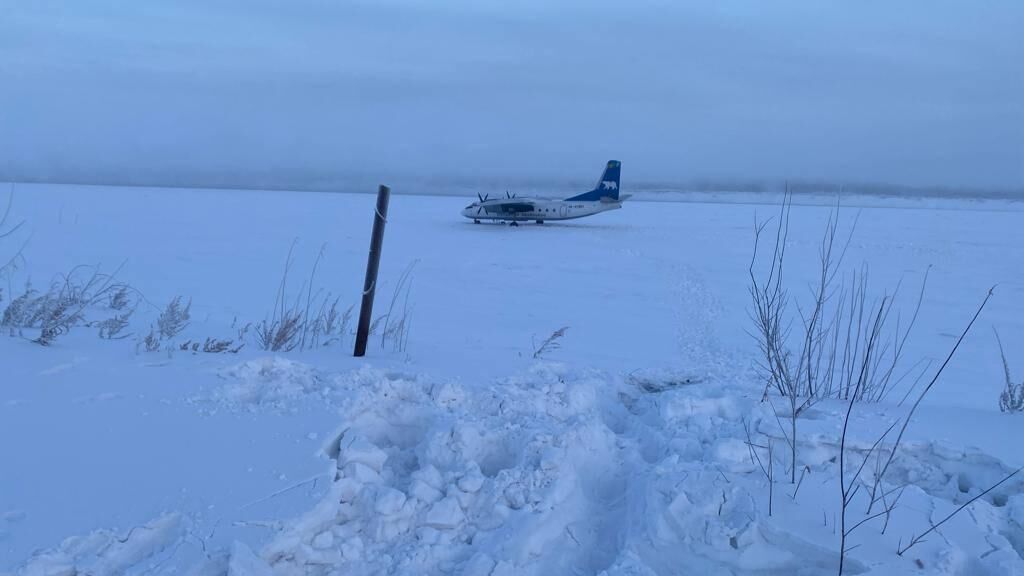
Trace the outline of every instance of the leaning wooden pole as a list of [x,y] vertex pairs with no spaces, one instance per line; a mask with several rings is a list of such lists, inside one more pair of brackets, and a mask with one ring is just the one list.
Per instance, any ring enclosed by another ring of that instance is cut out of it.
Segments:
[[354,353],[354,357],[361,357],[365,355],[372,317],[372,311],[376,286],[390,195],[390,190],[387,186],[381,185],[378,191],[376,207],[361,305],[358,323]]

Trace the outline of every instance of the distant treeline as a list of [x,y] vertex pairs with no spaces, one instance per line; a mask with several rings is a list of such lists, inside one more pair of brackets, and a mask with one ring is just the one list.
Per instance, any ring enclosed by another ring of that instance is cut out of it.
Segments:
[[637,183],[633,186],[634,190],[651,193],[664,192],[718,192],[781,193],[788,190],[794,194],[848,194],[908,198],[918,197],[925,198],[967,198],[1024,200],[1024,187],[1010,188],[935,186],[914,186],[878,183],[851,182],[843,183],[820,181],[763,182],[759,181],[730,182],[721,181],[696,181],[688,183]]
[[[335,174],[287,173],[254,170],[253,172],[228,174],[224,172],[171,174],[160,171],[134,174],[104,174],[100,173],[47,175],[0,174],[0,182],[175,188],[240,189],[329,192],[375,192],[378,183],[387,183],[399,194],[474,196],[478,193],[499,194],[509,191],[522,195],[535,194],[555,196],[592,187],[594,181],[577,179],[565,180],[550,178],[445,177],[441,176],[426,177],[405,175],[388,177],[366,174],[339,175]],[[959,198],[1024,200],[1024,187],[915,186],[870,182],[839,182],[823,180],[796,180],[786,181],[709,179],[674,182],[639,181],[623,178],[623,191],[649,194],[668,193],[758,193],[775,194],[788,190],[795,194],[844,194],[907,198]]]

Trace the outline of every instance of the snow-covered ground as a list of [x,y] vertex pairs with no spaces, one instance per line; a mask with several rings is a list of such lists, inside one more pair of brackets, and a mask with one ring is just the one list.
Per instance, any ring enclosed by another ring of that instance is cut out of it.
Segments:
[[[286,292],[298,296],[323,245],[324,254],[311,284],[339,296],[342,308],[358,304],[374,198],[369,195],[21,185],[11,214],[26,225],[0,243],[2,252],[24,247],[24,262],[3,287],[2,309],[30,278],[38,288],[78,265],[99,265],[144,295],[124,340],[99,339],[94,328],[78,327],[46,349],[17,336],[0,340],[0,569],[29,574],[71,573],[330,574],[631,574],[834,573],[838,562],[836,442],[845,405],[825,401],[801,419],[800,464],[809,470],[795,499],[788,478],[776,479],[768,515],[768,483],[744,441],[784,443],[755,369],[756,347],[749,331],[747,277],[754,221],[777,213],[772,205],[729,202],[631,202],[621,211],[575,222],[527,226],[474,225],[458,217],[464,198],[396,195],[392,198],[376,311],[383,314],[404,271],[409,270],[409,339],[403,352],[374,339],[366,359],[351,358],[351,337],[313,352],[263,353],[250,335],[239,353],[146,352],[140,341],[162,307],[178,294],[192,299],[192,324],[172,342],[236,337],[239,327],[270,315],[290,246],[295,257]],[[868,522],[850,536],[849,573],[1024,574],[1024,474],[986,495],[901,558],[896,548],[1024,463],[1024,416],[998,413],[1003,372],[991,327],[998,328],[1017,378],[1024,372],[1024,246],[1023,203],[929,200],[925,203],[849,199],[842,223],[860,218],[845,261],[870,264],[871,285],[878,295],[903,281],[899,305],[908,313],[929,265],[928,289],[905,357],[941,362],[992,284],[996,293],[911,425],[886,482],[908,487],[883,532],[883,519]],[[797,286],[814,273],[814,253],[830,209],[812,198],[793,208],[789,271]],[[892,403],[856,405],[851,423],[854,448],[862,451],[908,407]],[[535,345],[566,325],[560,347],[535,360]],[[853,502],[861,519],[867,503]]]

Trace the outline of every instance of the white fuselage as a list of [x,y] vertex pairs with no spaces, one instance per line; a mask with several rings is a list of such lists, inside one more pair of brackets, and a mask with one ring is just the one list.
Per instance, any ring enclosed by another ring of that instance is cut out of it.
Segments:
[[[473,203],[465,208],[462,212],[463,216],[476,221],[485,220],[514,222],[523,221],[546,221],[567,220],[589,216],[603,212],[618,209],[622,207],[621,201],[606,200],[602,201],[575,201],[529,198],[516,198],[514,199],[496,199]],[[532,208],[526,211],[516,210],[503,210],[502,205],[507,205],[530,204]]]

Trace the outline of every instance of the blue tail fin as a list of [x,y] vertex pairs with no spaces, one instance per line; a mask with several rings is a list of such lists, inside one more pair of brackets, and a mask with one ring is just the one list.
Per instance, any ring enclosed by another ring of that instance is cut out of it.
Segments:
[[603,198],[609,198],[613,200],[619,200],[619,190],[621,163],[615,160],[611,160],[607,164],[605,169],[595,188],[588,192],[566,199],[568,201],[599,201]]

